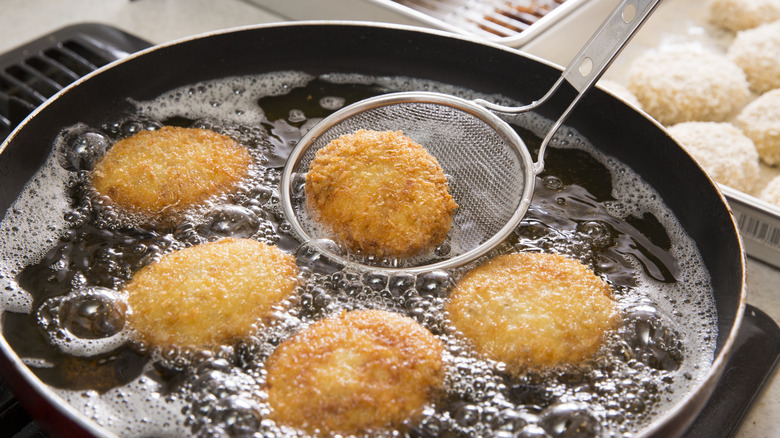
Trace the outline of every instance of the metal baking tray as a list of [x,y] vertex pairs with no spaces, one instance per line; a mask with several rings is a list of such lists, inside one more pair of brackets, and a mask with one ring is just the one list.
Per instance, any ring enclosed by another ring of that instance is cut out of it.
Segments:
[[720,186],[728,201],[738,225],[745,248],[747,254],[772,266],[780,269],[780,207],[775,206],[749,195],[728,187]]
[[456,33],[471,35],[512,47],[521,47],[588,2],[588,0],[367,0],[418,21],[422,24]]

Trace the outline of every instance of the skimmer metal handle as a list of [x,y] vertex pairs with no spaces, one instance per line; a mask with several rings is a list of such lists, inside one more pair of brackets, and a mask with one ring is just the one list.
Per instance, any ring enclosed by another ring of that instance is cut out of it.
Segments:
[[475,100],[477,104],[496,112],[516,114],[533,110],[548,101],[559,89],[564,81],[568,82],[578,93],[547,134],[541,145],[533,171],[537,174],[544,169],[544,156],[548,143],[583,96],[598,80],[659,4],[663,0],[622,0],[569,64],[556,82],[541,99],[537,100],[526,106],[516,107],[498,105],[481,99]]

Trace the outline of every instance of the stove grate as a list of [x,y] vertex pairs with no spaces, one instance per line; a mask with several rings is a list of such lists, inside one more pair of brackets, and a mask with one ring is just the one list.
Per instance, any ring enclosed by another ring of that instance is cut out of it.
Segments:
[[81,24],[65,28],[31,42],[0,56],[0,141],[4,140],[17,125],[36,108],[58,92],[78,79],[116,60],[149,46],[149,43],[116,29],[98,24]]

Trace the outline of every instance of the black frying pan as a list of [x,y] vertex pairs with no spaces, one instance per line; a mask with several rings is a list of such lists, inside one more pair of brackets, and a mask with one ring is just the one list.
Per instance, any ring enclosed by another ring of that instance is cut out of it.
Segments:
[[[46,103],[9,136],[0,154],[0,211],[5,211],[46,157],[59,130],[80,122],[93,126],[132,109],[126,99],[147,100],[186,84],[223,77],[286,70],[301,70],[315,75],[332,72],[352,72],[373,75],[405,75],[466,87],[484,93],[497,93],[525,102],[537,99],[549,88],[561,72],[555,67],[507,48],[438,33],[400,27],[336,23],[299,23],[246,28],[207,35],[147,50],[115,64],[76,83]],[[714,184],[657,123],[601,90],[593,89],[566,122],[601,150],[633,168],[658,192],[699,247],[712,278],[719,321],[716,359],[708,378],[669,414],[659,419],[647,433],[652,436],[674,436],[682,433],[702,408],[721,373],[745,306],[745,274],[744,255],[735,224],[724,199]],[[3,339],[0,370],[24,406],[55,435],[69,436],[105,434],[81,415],[63,404],[22,364]],[[555,100],[542,114],[554,119],[561,108]]]

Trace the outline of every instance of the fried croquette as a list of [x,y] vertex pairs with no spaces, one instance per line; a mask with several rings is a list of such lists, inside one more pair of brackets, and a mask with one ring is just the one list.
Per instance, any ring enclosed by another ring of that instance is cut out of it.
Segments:
[[749,85],[745,74],[739,67],[723,55],[700,48],[683,46],[670,49],[650,51],[633,60],[629,69],[628,88],[637,98],[645,111],[662,124],[669,125],[690,121],[724,121],[742,107],[750,97]]
[[178,212],[204,201],[210,197],[230,191],[247,175],[252,160],[247,150],[229,137],[204,129],[172,127],[164,127],[154,131],[143,131],[117,142],[96,165],[92,177],[92,183],[98,194],[108,197],[113,203],[130,212],[146,214],[158,218],[168,213]]
[[607,332],[617,324],[617,310],[608,285],[585,266],[574,260],[560,255],[537,253],[520,253],[499,256],[474,269],[458,282],[445,307],[454,328],[471,341],[478,352],[491,359],[505,363],[512,372],[564,364],[576,364],[588,359],[598,351]]
[[354,134],[342,136],[318,151],[307,174],[305,187],[308,207],[315,219],[326,226],[341,243],[345,243],[350,250],[380,257],[409,257],[442,243],[451,227],[452,215],[457,206],[449,192],[447,180],[436,159],[424,148],[400,132],[360,130]]
[[164,255],[160,260],[144,267],[134,276],[124,289],[128,297],[128,322],[143,342],[156,346],[213,346],[250,335],[259,321],[296,288],[297,282],[297,268],[293,257],[272,246],[249,239],[227,238],[219,241],[197,245]]
[[392,312],[376,310],[357,310],[321,320],[281,344],[267,361],[268,400],[272,410],[272,416],[277,422],[319,435],[366,433],[388,427],[396,427],[414,416],[432,397],[443,381],[443,344],[427,330],[412,319]]

